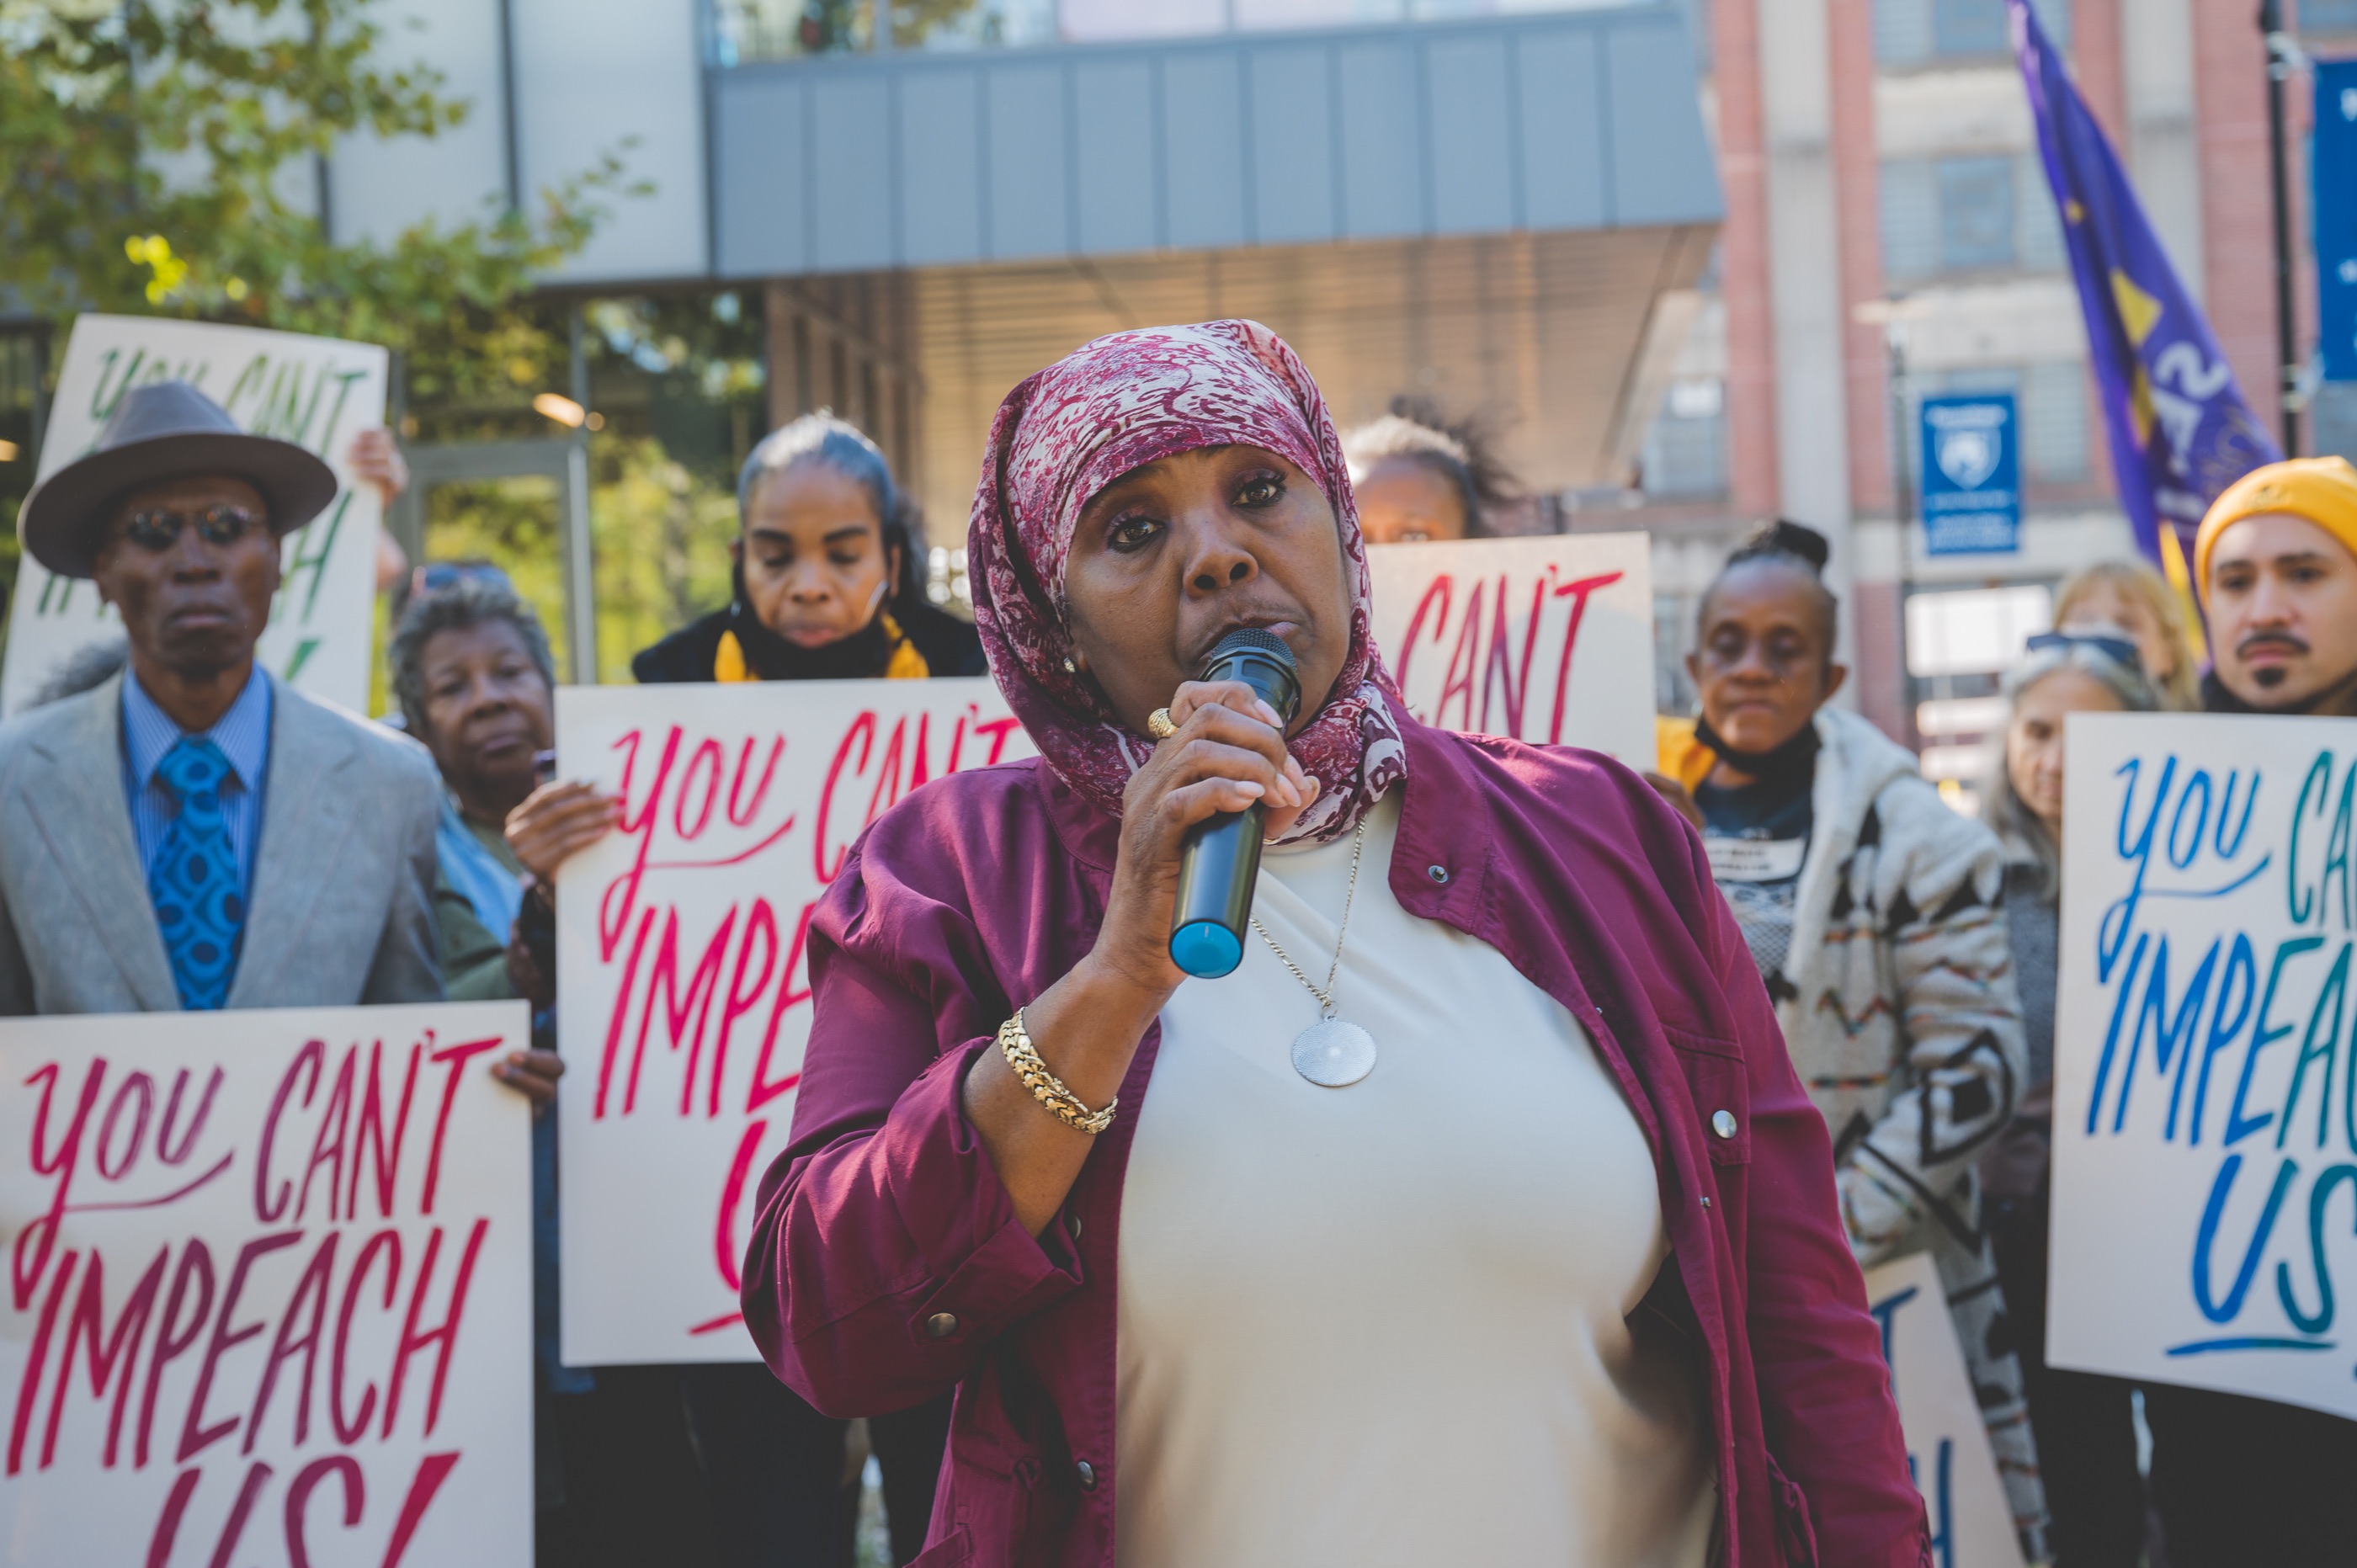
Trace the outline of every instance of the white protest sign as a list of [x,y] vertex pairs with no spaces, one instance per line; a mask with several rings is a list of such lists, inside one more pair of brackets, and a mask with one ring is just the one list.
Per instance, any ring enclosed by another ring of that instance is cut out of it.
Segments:
[[0,1407],[8,1414],[5,1466],[0,1466],[0,1557],[11,1563],[263,1568],[505,1568],[532,1560],[533,1514],[529,1105],[488,1073],[495,1055],[528,1043],[526,1007],[502,1004],[15,1019],[0,1025],[0,1240],[9,1255],[8,1294],[0,1308]]
[[[300,444],[327,461],[341,481],[338,495],[317,519],[285,537],[283,550],[284,579],[258,653],[264,666],[300,690],[361,712],[370,692],[375,555],[382,500],[373,486],[353,484],[344,460],[356,432],[383,424],[389,356],[381,347],[296,334],[163,318],[85,315],[77,319],[68,343],[36,473],[41,479],[90,453],[120,397],[131,388],[164,380],[187,380],[223,406],[244,430]],[[0,714],[19,713],[65,660],[92,643],[121,638],[121,622],[87,581],[59,577],[27,556],[16,581],[0,681]]]
[[2356,1356],[2336,1313],[2357,1273],[2357,1012],[2351,974],[2357,908],[2357,720],[2248,716],[2075,714],[2066,731],[2065,864],[2059,950],[2049,1360],[2060,1366],[2252,1395],[2357,1418]]
[[1935,1559],[1946,1568],[2023,1568],[2018,1538],[1936,1268],[1927,1254],[1916,1253],[1866,1271],[1868,1306],[1880,1326],[1886,1360],[1889,1363],[1912,1477],[1926,1504]]
[[1441,727],[1599,749],[1633,767],[1652,768],[1655,758],[1652,615],[1648,535],[1625,532],[1371,547],[1374,637],[1415,718]]
[[810,917],[859,831],[911,789],[945,774],[1034,754],[991,681],[977,679],[562,688],[557,698],[560,775],[591,780],[623,801],[619,831],[567,864],[558,882],[559,1032],[569,1071],[559,1097],[563,1179],[563,1357],[567,1365],[751,1360],[757,1354],[737,1316],[739,1272],[760,1176],[785,1144],[811,1016],[805,950]]

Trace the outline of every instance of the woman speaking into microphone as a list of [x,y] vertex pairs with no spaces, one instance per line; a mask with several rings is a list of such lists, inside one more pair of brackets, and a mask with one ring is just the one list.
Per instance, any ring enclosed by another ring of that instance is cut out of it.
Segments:
[[[1286,1568],[1501,1560],[1607,1568],[1924,1563],[1929,1551],[1873,1323],[1836,1215],[1824,1125],[1792,1075],[1766,995],[1693,832],[1636,775],[1594,755],[1431,730],[1410,718],[1370,640],[1367,563],[1333,426],[1308,371],[1265,328],[1231,320],[1102,338],[1017,386],[996,416],[968,541],[979,625],[994,673],[1042,757],[942,779],[905,799],[856,845],[810,929],[814,1015],[790,1146],[767,1175],[746,1271],[745,1316],[771,1368],[824,1412],[872,1415],[957,1391],[924,1568]],[[1170,958],[1174,895],[1189,829],[1257,805],[1265,843],[1242,963],[1220,980],[1189,980]],[[1273,633],[1293,655],[1302,695],[1289,723],[1242,682],[1196,680],[1211,649],[1241,628]],[[1296,1039],[1339,1020],[1364,1043],[1303,1053]]]

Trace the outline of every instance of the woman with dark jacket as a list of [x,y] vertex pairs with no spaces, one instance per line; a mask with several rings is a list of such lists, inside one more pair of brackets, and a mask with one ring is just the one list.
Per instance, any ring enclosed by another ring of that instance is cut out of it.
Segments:
[[[1861,1280],[1840,1230],[1825,1128],[1790,1069],[1764,990],[1693,832],[1638,777],[1601,756],[1426,729],[1408,716],[1369,639],[1369,573],[1339,445],[1318,389],[1291,350],[1256,323],[1227,321],[1103,338],[1017,387],[998,413],[970,532],[978,621],[998,682],[1043,757],[937,779],[881,817],[855,849],[811,926],[814,1015],[790,1147],[767,1175],[745,1273],[745,1319],[778,1375],[832,1414],[891,1410],[956,1390],[951,1447],[922,1563],[997,1568],[1548,1562],[1583,1567],[1930,1563],[1929,1546]],[[1243,962],[1222,980],[1184,982],[1167,953],[1180,843],[1193,823],[1250,807],[1267,840]],[[1298,663],[1302,701],[1290,724],[1240,683],[1196,680],[1207,650],[1240,627],[1281,638]]]
[[[983,673],[983,652],[974,627],[928,604],[910,512],[878,447],[855,427],[826,413],[811,413],[771,433],[748,456],[738,484],[741,532],[733,544],[735,594],[730,604],[638,654],[632,667],[644,683],[953,676]],[[849,1568],[857,1484],[845,1487],[847,1421],[816,1411],[757,1362],[679,1368],[688,1422],[713,1497],[726,1568]],[[921,1542],[946,1436],[948,1400],[914,1398],[899,1406],[863,1411],[880,1468],[895,1562],[908,1563]],[[609,830],[615,802],[584,783],[552,783],[534,794],[510,822],[509,840],[541,877]]]
[[828,414],[814,413],[772,432],[748,456],[738,483],[740,534],[733,542],[732,602],[637,654],[631,665],[640,683],[956,676],[984,673],[981,645],[973,627],[927,602],[922,553],[912,538],[909,504],[898,490],[881,451],[855,427]]

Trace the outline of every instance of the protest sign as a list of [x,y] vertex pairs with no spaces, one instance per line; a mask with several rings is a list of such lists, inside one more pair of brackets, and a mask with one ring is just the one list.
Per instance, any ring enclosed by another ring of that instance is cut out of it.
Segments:
[[529,1041],[521,1003],[16,1019],[0,1023],[0,1233],[9,1257],[8,1295],[0,1312],[0,1405],[9,1415],[0,1491],[0,1556],[23,1564],[98,1564],[500,1568],[532,1560],[533,1516],[529,1104],[487,1071],[495,1056]]
[[562,689],[557,699],[560,771],[621,798],[619,830],[567,864],[558,880],[559,1032],[569,1071],[559,1102],[563,1175],[564,1360],[572,1365],[755,1359],[737,1313],[739,1270],[759,1177],[785,1144],[810,1017],[805,951],[810,915],[863,826],[928,779],[1034,754],[988,679]]
[[1935,1560],[1945,1568],[2023,1568],[2019,1541],[1936,1268],[1928,1254],[1917,1253],[1869,1269],[1865,1275],[1869,1309],[1879,1326],[1908,1451],[1910,1473],[1926,1504]]
[[2357,792],[2357,721],[2258,716],[2075,714],[2066,735],[2064,876],[2059,950],[2049,1360],[2059,1366],[2247,1394],[2357,1418],[2356,1356],[2336,1316],[2357,1269],[2357,1005],[2349,993],[2357,894],[2352,848]]
[[[258,651],[264,666],[302,691],[360,711],[369,699],[375,558],[382,499],[371,485],[353,485],[344,460],[355,433],[383,423],[389,356],[379,347],[323,338],[164,318],[86,315],[77,319],[67,347],[36,473],[40,479],[89,453],[121,396],[131,388],[165,380],[187,380],[219,403],[246,431],[295,442],[324,458],[341,480],[337,497],[317,519],[285,538],[284,579]],[[81,649],[122,636],[120,620],[87,581],[59,577],[27,556],[16,579],[0,684],[0,714],[19,713],[66,660]]]
[[1374,637],[1415,716],[1440,727],[1599,749],[1635,768],[1655,766],[1652,614],[1648,535],[1631,532],[1372,546]]

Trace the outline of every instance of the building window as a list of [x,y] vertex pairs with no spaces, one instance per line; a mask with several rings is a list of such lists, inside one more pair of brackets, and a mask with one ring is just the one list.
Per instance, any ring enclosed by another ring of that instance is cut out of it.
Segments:
[[2068,264],[2060,219],[2042,158],[2035,151],[2016,160],[2014,209],[2018,226],[2018,264],[2025,271],[2053,272],[2064,271]]
[[1696,713],[1698,697],[1684,664],[1695,607],[1692,602],[1678,595],[1656,595],[1653,601],[1653,630],[1656,714],[1684,716]]
[[[2040,362],[2022,367],[1977,367],[1921,371],[1910,375],[1910,393],[1916,398],[1934,395],[2008,392],[2016,396],[2024,479],[2033,485],[2073,485],[2088,478],[2090,454],[2089,409],[2084,364],[2076,360]],[[1908,451],[1910,469],[1920,462],[1920,446],[1911,444]],[[1914,443],[1918,421],[1910,410],[1908,438]]]
[[2089,470],[2089,410],[2085,367],[2077,361],[2033,364],[2023,371],[2021,393],[2022,454],[2029,478],[2048,483],[2073,483],[2086,479]]
[[[889,0],[890,48],[943,51],[1080,43],[1145,42],[1251,32],[1408,24],[1499,14],[1590,9],[1597,0]],[[870,0],[708,0],[713,64],[727,67],[763,59],[865,51],[877,48],[877,5]],[[1707,11],[1695,11],[1697,38],[1707,53]]]
[[1935,160],[1916,158],[1889,161],[1881,166],[1879,182],[1879,219],[1885,274],[1895,281],[1928,277],[1942,271],[1940,199]]
[[2009,47],[2009,29],[2003,0],[1931,0],[1932,45],[1940,58],[1951,58],[2004,54]]
[[1893,160],[1881,165],[1879,178],[1880,224],[1885,274],[1895,282],[1925,279],[1944,274],[2010,271],[2055,272],[2064,267],[2064,248],[2050,189],[2040,159],[2034,154],[2013,156],[1979,156]]
[[2324,382],[2318,389],[2312,403],[2314,450],[2320,455],[2338,455],[2357,463],[2357,383]]
[[1932,20],[1932,0],[1876,0],[1873,16],[1877,61],[1888,65],[1917,65],[1934,58]]
[[[2006,57],[2012,48],[2004,0],[1875,0],[1874,23],[1877,60],[1883,65],[1901,67]],[[2068,49],[2072,39],[2070,0],[2031,0],[2043,29],[2056,45]],[[2321,0],[2325,4],[2357,5],[2357,0]],[[2312,10],[2320,0],[2308,0],[2306,10]]]
[[1960,157],[1937,160],[1936,174],[1940,216],[1940,258],[1943,271],[1962,272],[1992,270],[2013,266],[2017,261],[2014,218],[2014,160],[1999,157]]
[[2309,34],[2357,32],[2357,0],[2298,0],[2298,21],[2301,31]]
[[1724,495],[1728,479],[1723,382],[1706,378],[1674,381],[1646,437],[1641,456],[1641,488],[1649,497],[1666,499],[1698,499]]

